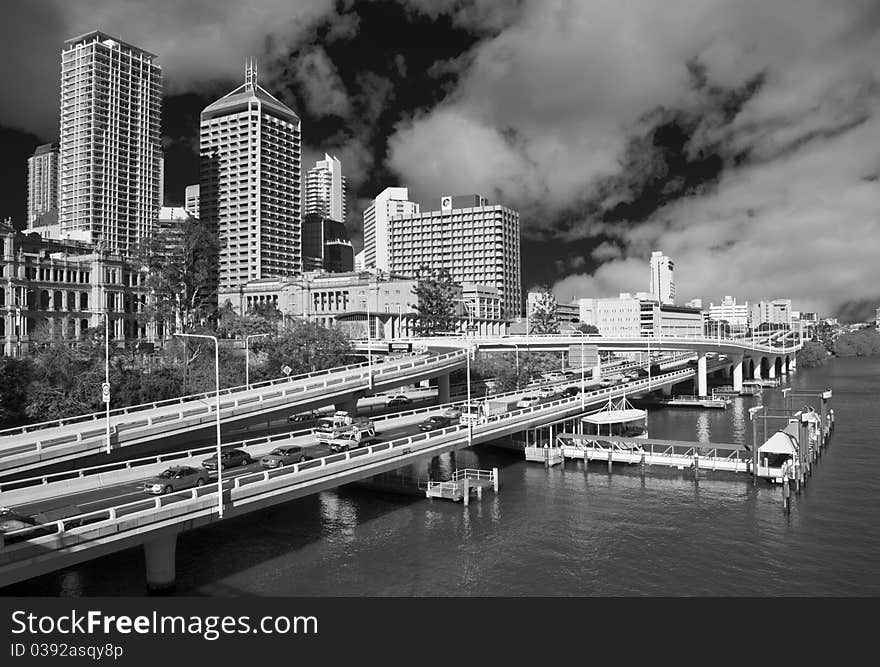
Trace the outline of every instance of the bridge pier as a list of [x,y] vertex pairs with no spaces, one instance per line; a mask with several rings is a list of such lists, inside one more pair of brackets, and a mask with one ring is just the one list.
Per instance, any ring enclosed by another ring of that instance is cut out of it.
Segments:
[[741,392],[743,388],[743,368],[744,358],[740,358],[733,366],[733,387],[735,392]]
[[776,367],[775,358],[769,361],[768,367],[768,371],[767,375],[768,379],[775,379],[776,375]]
[[663,396],[667,397],[671,397],[673,393],[673,389],[672,385],[663,385],[665,386],[661,387],[661,392]]
[[438,402],[442,404],[450,402],[450,374],[446,374],[438,377]]
[[758,380],[762,380],[762,364],[760,359],[758,359],[754,366],[753,379]]
[[149,595],[160,596],[173,594],[176,587],[176,549],[177,533],[171,533],[156,538],[152,541],[144,543],[147,591]]
[[698,355],[697,375],[697,396],[708,396],[707,373],[707,358],[705,353]]

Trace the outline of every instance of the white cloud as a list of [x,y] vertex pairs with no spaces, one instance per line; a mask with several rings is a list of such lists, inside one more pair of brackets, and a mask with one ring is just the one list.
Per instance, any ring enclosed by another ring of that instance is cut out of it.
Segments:
[[315,117],[333,115],[343,118],[347,117],[351,110],[351,104],[344,85],[334,64],[321,46],[311,48],[297,57],[294,66],[294,76],[304,93],[304,101],[310,113]]

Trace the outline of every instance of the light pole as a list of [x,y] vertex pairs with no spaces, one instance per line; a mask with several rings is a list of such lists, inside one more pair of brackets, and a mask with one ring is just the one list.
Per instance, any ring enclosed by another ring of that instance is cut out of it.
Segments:
[[109,361],[109,312],[103,312],[105,324],[105,382],[102,388],[102,397],[106,406],[106,439],[107,443],[106,450],[107,455],[111,453],[110,405]]
[[250,389],[249,374],[249,359],[248,344],[250,339],[268,336],[271,334],[267,333],[262,333],[260,334],[246,335],[245,341],[246,345],[246,388]]
[[368,388],[372,391],[373,385],[373,370],[372,363],[371,340],[371,319],[369,307],[369,300],[370,286],[368,280],[367,289],[367,297],[362,299],[362,303],[364,303],[366,311],[367,339],[368,355]]
[[221,440],[220,396],[219,363],[219,342],[216,336],[200,334],[175,333],[174,336],[185,337],[200,338],[213,340],[215,345],[215,372],[216,394],[216,445],[217,471],[218,515],[222,520],[223,514],[223,502]]

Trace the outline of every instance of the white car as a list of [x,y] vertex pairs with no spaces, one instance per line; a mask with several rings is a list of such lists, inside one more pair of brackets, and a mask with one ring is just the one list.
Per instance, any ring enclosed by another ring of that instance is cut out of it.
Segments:
[[516,404],[516,408],[527,408],[532,407],[539,404],[541,399],[539,395],[535,394],[530,394],[522,397]]
[[537,396],[542,399],[551,398],[556,396],[558,392],[557,389],[550,387],[545,387],[537,390]]

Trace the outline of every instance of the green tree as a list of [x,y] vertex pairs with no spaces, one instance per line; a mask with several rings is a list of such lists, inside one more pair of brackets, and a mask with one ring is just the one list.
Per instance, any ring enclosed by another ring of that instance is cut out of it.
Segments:
[[17,426],[27,423],[28,415],[26,410],[28,402],[28,393],[27,388],[33,372],[33,361],[29,358],[22,358],[0,357],[0,428],[8,428]]
[[880,333],[874,327],[866,327],[856,331],[842,334],[835,339],[834,344],[834,353],[838,356],[880,356]]
[[174,228],[168,227],[162,228],[142,243],[138,250],[137,260],[147,271],[146,285],[151,295],[147,305],[147,316],[173,326],[176,331],[184,331],[198,324],[203,325],[216,316],[211,304],[215,288],[219,244],[216,235],[207,222],[190,217]]
[[409,305],[417,312],[419,316],[415,326],[417,335],[422,336],[430,336],[440,332],[445,332],[453,330],[455,325],[456,299],[460,291],[460,285],[454,282],[447,269],[432,270],[424,266],[417,273],[418,284],[413,291],[417,299],[417,303]]
[[256,310],[252,309],[242,316],[236,313],[229,300],[218,310],[218,322],[217,331],[219,336],[226,338],[244,338],[249,335],[265,333],[274,333],[278,331],[281,319],[281,313],[271,304],[271,309],[263,307]]
[[104,379],[104,355],[102,346],[98,355],[97,348],[84,347],[72,348],[62,344],[50,344],[35,352],[32,358],[34,366],[27,392],[26,414],[31,421],[47,421],[99,411],[102,407],[100,387]]
[[798,352],[796,357],[798,366],[806,368],[818,366],[825,363],[828,358],[828,353],[825,347],[821,342],[815,341],[807,341],[804,345],[802,349]]
[[285,376],[282,370],[285,366],[290,368],[293,375],[344,365],[353,352],[348,338],[338,329],[328,328],[303,320],[293,320],[287,327],[271,336],[255,340],[253,344],[253,352],[259,361],[254,365],[252,358],[251,375],[252,381],[273,379]]
[[599,334],[599,330],[596,326],[591,324],[581,323],[575,328],[579,331],[586,334]]
[[554,295],[550,292],[549,288],[543,287],[539,292],[531,307],[530,314],[530,333],[539,334],[547,334],[558,333],[559,329],[559,323],[557,301]]

